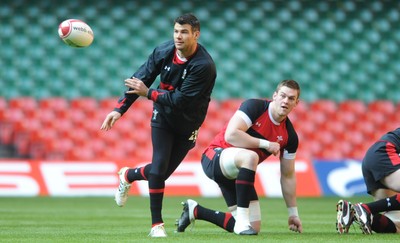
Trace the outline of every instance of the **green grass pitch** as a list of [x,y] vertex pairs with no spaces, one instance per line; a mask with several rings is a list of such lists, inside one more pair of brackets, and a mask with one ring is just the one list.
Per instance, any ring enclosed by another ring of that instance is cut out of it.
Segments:
[[[399,235],[395,234],[384,235],[380,234],[363,235],[358,228],[353,227],[348,235],[340,235],[335,232],[336,203],[339,198],[334,197],[316,198],[298,198],[299,211],[303,224],[304,233],[300,234],[289,231],[287,225],[287,211],[282,198],[264,198],[260,199],[262,214],[262,232],[257,236],[239,236],[227,232],[212,224],[202,221],[196,221],[195,227],[190,231],[190,225],[185,233],[175,233],[175,219],[180,216],[182,209],[180,202],[186,199],[181,197],[164,197],[163,214],[168,238],[149,238],[150,224],[149,201],[147,197],[130,196],[126,206],[122,208],[117,207],[111,197],[24,197],[15,198],[0,197],[0,242],[157,242],[256,242],[260,241],[267,242],[372,242],[390,241],[394,242],[399,240]],[[226,207],[222,198],[193,198],[204,206],[223,211]],[[354,202],[362,201],[366,202],[372,200],[368,197],[359,197],[348,199]]]

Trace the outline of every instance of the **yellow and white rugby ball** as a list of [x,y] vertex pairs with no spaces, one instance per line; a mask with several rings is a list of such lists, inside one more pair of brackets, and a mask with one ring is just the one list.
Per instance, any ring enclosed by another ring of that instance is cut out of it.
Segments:
[[66,44],[70,46],[79,48],[84,47],[86,47],[92,44],[94,37],[93,31],[89,25],[82,21],[77,19],[67,19],[60,24],[58,29],[58,33],[60,37]]

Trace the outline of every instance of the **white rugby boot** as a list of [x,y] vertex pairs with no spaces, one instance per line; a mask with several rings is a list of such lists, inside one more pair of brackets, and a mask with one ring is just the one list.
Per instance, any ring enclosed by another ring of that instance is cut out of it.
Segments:
[[125,178],[125,175],[126,171],[130,168],[126,167],[124,167],[120,169],[118,173],[119,177],[119,186],[115,194],[115,200],[117,205],[121,207],[123,207],[125,204],[128,198],[128,194],[131,187],[131,183],[127,182]]

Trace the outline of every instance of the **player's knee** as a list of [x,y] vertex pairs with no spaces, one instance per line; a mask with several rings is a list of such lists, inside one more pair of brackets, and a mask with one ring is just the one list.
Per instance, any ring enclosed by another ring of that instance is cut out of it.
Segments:
[[250,169],[255,171],[257,167],[259,158],[256,152],[251,151],[243,160],[242,163],[242,167]]

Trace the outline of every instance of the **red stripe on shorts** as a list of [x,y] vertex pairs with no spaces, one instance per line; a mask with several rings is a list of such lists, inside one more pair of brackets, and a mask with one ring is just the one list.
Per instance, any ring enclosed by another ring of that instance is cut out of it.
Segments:
[[206,157],[210,160],[212,160],[214,156],[216,153],[214,149],[209,148],[205,153]]
[[386,144],[386,151],[392,163],[392,165],[399,165],[400,163],[400,157],[398,153],[397,154],[395,146],[392,143],[388,142]]

